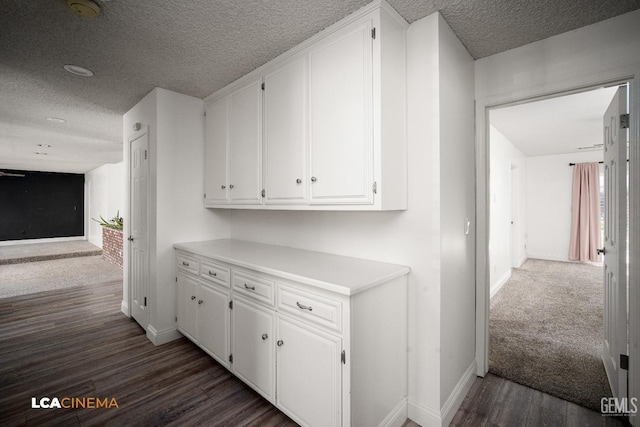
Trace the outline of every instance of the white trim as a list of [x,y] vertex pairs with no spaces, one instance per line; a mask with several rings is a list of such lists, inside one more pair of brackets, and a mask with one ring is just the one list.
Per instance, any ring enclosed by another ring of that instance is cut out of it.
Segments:
[[509,269],[497,282],[490,290],[490,299],[491,299],[498,293],[511,277],[512,273],[512,269]]
[[420,403],[412,399],[408,399],[408,418],[423,427],[441,427],[441,416],[438,410],[433,409],[423,405]]
[[130,317],[131,317],[128,303],[124,296],[123,295],[123,299],[121,303],[121,311],[125,316]]
[[408,399],[408,414],[410,419],[423,427],[442,427],[450,424],[459,408],[472,386],[476,378],[476,361],[473,360],[460,379],[440,410],[436,410],[427,407],[411,399]]
[[0,242],[0,246],[7,246],[29,244],[46,243],[50,243],[72,241],[87,240],[86,234],[85,236],[60,237],[52,238],[32,239],[16,240],[12,240],[4,241]]
[[442,426],[448,426],[453,419],[456,413],[473,384],[476,378],[475,371],[476,373],[476,362],[474,359],[462,376],[445,402],[441,410]]
[[154,328],[153,325],[148,325],[146,335],[149,340],[156,346],[162,345],[180,338],[183,336],[175,327],[162,330],[159,331]]
[[[630,93],[631,105],[637,107],[640,94],[639,85],[640,73],[637,64],[569,80],[563,80],[514,91],[506,94],[484,97],[476,100],[476,212],[477,216],[476,257],[476,347],[477,375],[484,376],[488,372],[489,306],[490,281],[489,276],[489,222],[490,216],[488,200],[490,200],[489,193],[489,110],[494,107],[526,103],[537,100],[577,93],[615,83],[630,82]],[[637,137],[639,131],[639,111],[631,108],[631,134]],[[640,389],[640,377],[637,388]],[[630,167],[635,166],[630,162]]]
[[408,415],[408,407],[407,398],[405,397],[398,403],[379,425],[379,426],[390,427],[400,427],[404,424],[407,419]]

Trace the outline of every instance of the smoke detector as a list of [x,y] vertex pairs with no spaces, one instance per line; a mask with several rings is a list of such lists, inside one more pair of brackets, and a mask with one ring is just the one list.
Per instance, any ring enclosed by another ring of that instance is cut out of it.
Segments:
[[85,17],[95,17],[99,15],[100,11],[100,6],[91,0],[65,0],[68,7],[73,10],[75,14]]

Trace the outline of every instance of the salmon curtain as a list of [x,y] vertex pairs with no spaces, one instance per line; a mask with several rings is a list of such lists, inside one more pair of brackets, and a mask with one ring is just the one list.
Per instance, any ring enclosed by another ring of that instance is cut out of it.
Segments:
[[596,262],[601,260],[596,249],[600,247],[600,199],[599,176],[599,163],[576,163],[573,178],[571,239],[570,244],[569,259],[576,261],[589,261]]

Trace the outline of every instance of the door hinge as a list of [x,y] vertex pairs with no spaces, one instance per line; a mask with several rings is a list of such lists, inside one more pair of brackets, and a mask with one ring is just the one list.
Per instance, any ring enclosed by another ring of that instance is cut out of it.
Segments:
[[265,84],[263,81],[261,84],[261,88],[264,92],[265,88]]
[[233,356],[234,355],[230,354],[228,359],[230,363],[233,363]]
[[204,116],[205,118],[207,114],[205,110],[203,114]]
[[344,349],[341,354],[341,362],[342,364],[346,364],[346,353]]
[[178,282],[178,278],[177,275],[175,279],[176,283]]
[[204,193],[203,196],[204,199],[206,199],[206,193]]
[[142,306],[146,307],[147,305],[147,297],[144,297],[144,305]]
[[265,189],[262,189],[261,195],[264,199],[266,192],[265,194]]
[[372,27],[371,34],[372,39],[375,39],[376,37],[376,28],[374,27],[373,29]]
[[620,128],[623,129],[628,129],[629,127],[630,118],[629,114],[621,114],[620,117]]
[[377,194],[377,182],[374,182],[373,185],[373,193],[376,194]]
[[176,323],[178,321],[178,317],[176,315],[175,320]]
[[624,370],[629,370],[629,356],[627,355],[621,354],[620,357],[620,368]]
[[233,309],[233,301],[229,301],[229,305],[228,303],[229,309]]
[[144,151],[144,157],[146,161],[148,157],[148,155],[147,150]]

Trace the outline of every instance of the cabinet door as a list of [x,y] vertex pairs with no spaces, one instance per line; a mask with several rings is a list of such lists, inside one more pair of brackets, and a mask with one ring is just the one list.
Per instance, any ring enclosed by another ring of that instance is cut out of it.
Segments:
[[198,340],[199,344],[211,353],[223,366],[228,366],[229,346],[229,292],[201,284],[200,283],[198,296],[197,323]]
[[262,204],[261,188],[262,169],[261,165],[262,159],[262,96],[261,81],[257,81],[229,95],[229,116],[228,120],[229,130],[229,195],[231,204]]
[[340,358],[341,348],[341,339],[297,322],[279,316],[277,322],[278,327],[277,356],[277,405],[283,408],[300,424],[312,426],[337,426],[341,424],[341,396],[342,370]]
[[205,134],[206,138],[205,147],[204,191],[205,195],[205,206],[219,204],[228,204],[228,198],[227,154],[228,148],[228,98],[224,98],[206,106]]
[[189,337],[192,341],[197,341],[196,326],[197,294],[198,290],[198,282],[194,279],[188,276],[181,274],[177,274],[177,324],[180,331]]
[[373,85],[371,21],[367,20],[358,25],[351,26],[321,43],[309,52],[310,146],[310,199],[311,203],[360,204],[373,203]]
[[234,298],[234,304],[232,312],[233,321],[232,336],[233,372],[239,377],[249,384],[257,391],[272,403],[274,402],[275,380],[275,347],[274,324],[274,313],[251,303],[240,298]]
[[306,170],[307,148],[307,77],[306,55],[264,76],[265,77],[264,106],[264,155],[266,204],[289,204],[304,203],[306,199],[306,189],[308,182]]

